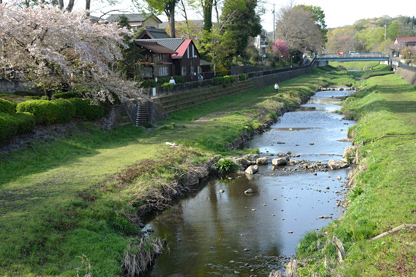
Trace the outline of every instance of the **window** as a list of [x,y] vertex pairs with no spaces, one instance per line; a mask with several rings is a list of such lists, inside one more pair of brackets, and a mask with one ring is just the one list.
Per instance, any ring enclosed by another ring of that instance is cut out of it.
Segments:
[[197,74],[199,75],[201,72],[201,67],[199,66],[197,66]]
[[189,60],[189,53],[190,55],[189,50],[189,46],[188,44],[187,51],[187,57]]
[[168,66],[163,66],[159,67],[159,76],[169,76],[169,70]]
[[187,72],[186,67],[185,66],[181,68],[182,70],[182,75],[185,76],[186,76]]
[[192,66],[190,66],[190,75],[194,75],[194,67]]

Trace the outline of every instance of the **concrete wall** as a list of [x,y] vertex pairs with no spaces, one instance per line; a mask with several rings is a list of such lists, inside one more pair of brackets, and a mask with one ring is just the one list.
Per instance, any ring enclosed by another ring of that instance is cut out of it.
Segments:
[[402,77],[405,81],[414,86],[416,86],[416,69],[414,68],[415,71],[407,69],[405,69],[401,67],[396,67],[395,71],[395,75],[396,74]]
[[304,67],[299,69],[283,72],[281,72],[277,73],[268,75],[256,77],[249,80],[252,80],[254,86],[258,88],[264,87],[272,85],[277,82],[278,83],[286,81],[303,75],[310,74],[311,72],[311,68],[309,67]]

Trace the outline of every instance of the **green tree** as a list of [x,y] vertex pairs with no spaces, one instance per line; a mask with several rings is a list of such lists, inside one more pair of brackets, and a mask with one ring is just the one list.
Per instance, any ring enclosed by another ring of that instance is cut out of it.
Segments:
[[315,22],[319,27],[321,31],[322,35],[322,39],[325,44],[328,41],[327,36],[328,31],[327,26],[325,22],[325,14],[323,10],[318,6],[301,5],[296,7],[303,7],[307,10],[309,10],[312,14],[313,19],[315,19]]
[[212,14],[213,4],[213,0],[200,0],[201,2],[201,6],[203,10],[204,25],[203,29],[206,31],[210,32],[212,27]]
[[245,55],[245,50],[248,44],[249,37],[254,37],[261,34],[262,27],[260,21],[260,15],[256,12],[257,4],[257,0],[226,0],[222,9],[221,21],[222,23],[222,30],[221,34],[228,37],[227,39],[233,39],[236,43],[235,55]]
[[396,40],[394,39],[398,36],[399,28],[399,24],[395,21],[387,28],[386,33],[386,37],[391,40]]

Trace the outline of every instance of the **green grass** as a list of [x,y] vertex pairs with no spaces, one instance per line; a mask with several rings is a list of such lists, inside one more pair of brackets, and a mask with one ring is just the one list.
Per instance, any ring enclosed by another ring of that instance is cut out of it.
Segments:
[[[336,220],[317,235],[308,234],[298,246],[298,257],[309,259],[308,265],[301,269],[302,276],[311,276],[314,272],[322,276],[415,276],[416,247],[414,243],[416,236],[416,230],[407,229],[372,242],[370,238],[405,223],[416,224],[416,173],[414,169],[416,165],[415,147],[416,143],[416,108],[416,89],[396,75],[375,76],[361,82],[363,89],[344,102],[343,112],[350,117],[358,120],[357,124],[348,130],[355,144],[365,143],[359,148],[360,166],[366,169],[356,176],[355,186],[349,193],[350,206],[341,220]],[[333,234],[337,236],[342,242],[347,253],[344,263],[340,265],[336,262],[337,258],[335,247],[331,242]],[[394,135],[398,137],[387,137],[377,140],[376,139],[387,135]],[[321,248],[317,249],[318,241]]]
[[[129,245],[135,243],[139,230],[134,222],[139,208],[146,204],[153,191],[172,189],[171,185],[188,167],[204,162],[215,154],[245,153],[253,150],[231,150],[226,147],[245,131],[255,129],[276,118],[278,110],[286,106],[293,108],[300,103],[300,98],[313,94],[313,89],[327,82],[325,75],[331,68],[315,70],[313,74],[281,83],[281,96],[276,96],[272,86],[229,97],[191,109],[175,113],[159,128],[150,130],[129,126],[106,132],[88,123],[82,123],[62,137],[48,141],[30,142],[26,148],[7,154],[0,155],[0,263],[0,276],[47,276],[52,275],[69,276],[84,275],[90,272],[89,265],[94,276],[122,276],[120,264]],[[184,146],[171,148],[164,143],[168,141]]]

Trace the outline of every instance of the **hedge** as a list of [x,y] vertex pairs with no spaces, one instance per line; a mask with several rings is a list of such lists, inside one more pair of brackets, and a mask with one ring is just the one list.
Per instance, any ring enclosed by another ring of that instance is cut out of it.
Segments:
[[75,107],[75,113],[74,117],[79,119],[88,120],[93,120],[98,119],[103,117],[104,113],[104,109],[102,105],[97,105],[91,104],[92,100],[92,99],[75,98],[71,98],[67,100]]
[[0,112],[0,141],[2,142],[15,136],[20,134],[27,133],[33,130],[35,127],[36,122],[35,117],[33,114],[25,112],[23,113],[19,113],[11,114]]
[[214,77],[213,79],[214,85],[219,85],[224,83],[224,78],[222,77]]
[[1,99],[0,97],[0,112],[11,114],[14,114],[16,112],[16,108],[17,104],[13,102],[7,101],[9,100]]
[[75,98],[80,96],[80,93],[77,91],[73,91],[69,92],[58,92],[53,94],[51,98],[53,99],[51,100],[60,99],[66,99]]
[[227,75],[223,77],[224,79],[224,83],[227,84],[231,84],[234,80],[233,76]]
[[16,108],[17,112],[28,112],[34,114],[37,124],[47,125],[57,123],[65,123],[71,121],[75,114],[75,107],[68,100],[62,99],[47,101],[49,100],[34,100],[23,102],[18,104]]

